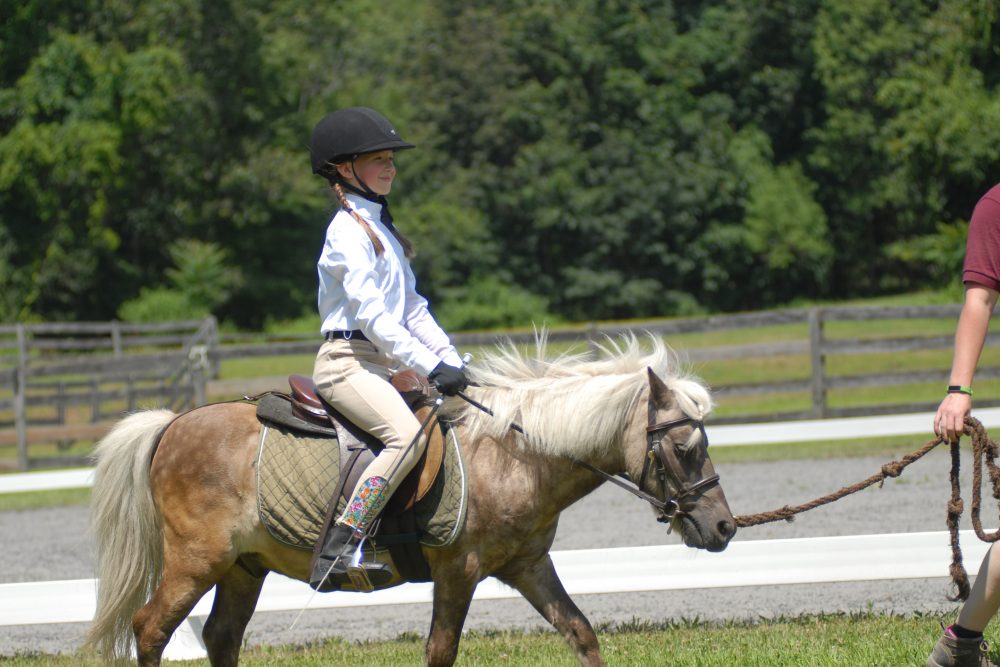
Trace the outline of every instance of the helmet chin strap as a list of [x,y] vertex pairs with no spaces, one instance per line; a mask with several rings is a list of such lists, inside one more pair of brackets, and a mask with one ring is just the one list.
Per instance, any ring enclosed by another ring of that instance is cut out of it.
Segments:
[[389,227],[393,228],[393,221],[392,216],[389,210],[389,205],[386,197],[373,191],[357,173],[355,167],[355,161],[352,157],[351,164],[352,173],[356,182],[361,186],[358,187],[344,179],[337,171],[337,180],[341,186],[348,190],[373,202],[380,204],[381,208],[381,221]]
[[352,158],[351,165],[352,173],[355,179],[361,187],[362,192],[357,192],[367,198],[373,200],[375,200],[380,196],[372,190],[356,171],[355,164],[355,158]]

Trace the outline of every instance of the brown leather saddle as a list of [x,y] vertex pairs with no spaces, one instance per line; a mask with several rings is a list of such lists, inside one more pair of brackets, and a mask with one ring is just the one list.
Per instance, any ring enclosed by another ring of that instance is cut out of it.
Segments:
[[[337,436],[345,455],[340,485],[343,493],[350,493],[367,465],[384,447],[378,439],[354,425],[320,396],[312,379],[302,375],[294,374],[289,376],[290,395],[277,394],[283,399],[287,399],[286,405],[260,404],[264,412],[259,407],[258,414],[264,419],[316,435]],[[427,445],[423,454],[411,472],[393,495],[388,508],[394,513],[409,509],[427,494],[439,473],[444,455],[444,438],[436,419],[425,428],[428,435]],[[422,422],[433,400],[429,380],[410,370],[395,374],[390,381]]]

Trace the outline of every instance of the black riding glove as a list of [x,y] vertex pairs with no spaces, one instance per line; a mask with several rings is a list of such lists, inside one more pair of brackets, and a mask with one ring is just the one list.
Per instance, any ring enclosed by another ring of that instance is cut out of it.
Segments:
[[449,365],[444,362],[440,362],[429,374],[428,379],[434,383],[440,393],[449,396],[453,396],[464,390],[470,384],[463,369]]

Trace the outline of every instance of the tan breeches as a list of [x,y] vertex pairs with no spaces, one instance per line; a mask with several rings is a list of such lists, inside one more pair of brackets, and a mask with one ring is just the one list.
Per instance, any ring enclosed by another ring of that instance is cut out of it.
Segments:
[[365,529],[421,456],[425,446],[425,438],[421,437],[414,447],[410,447],[421,425],[395,388],[389,382],[395,363],[392,358],[378,351],[372,343],[362,340],[335,340],[324,343],[320,349],[315,364],[313,378],[322,397],[353,423],[380,440],[386,447],[366,468],[353,492],[347,508],[337,521]]

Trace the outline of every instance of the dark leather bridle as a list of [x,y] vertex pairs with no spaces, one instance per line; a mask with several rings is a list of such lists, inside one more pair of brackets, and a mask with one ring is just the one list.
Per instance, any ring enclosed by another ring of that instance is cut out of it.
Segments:
[[[694,425],[700,431],[707,447],[708,440],[703,421],[687,416],[679,419],[657,423],[653,422],[656,412],[654,404],[650,398],[649,423],[647,427],[647,444],[643,469],[637,486],[627,473],[614,476],[585,461],[570,456],[573,463],[618,486],[649,503],[657,512],[657,521],[670,525],[678,515],[685,514],[679,503],[689,496],[719,483],[719,474],[714,474],[689,485],[684,483],[684,473],[673,447],[664,449],[661,445],[664,436],[670,429],[688,424]],[[641,489],[651,468],[657,477],[664,500],[659,499]],[[492,410],[461,392],[457,395],[475,407],[492,416]],[[527,436],[523,428],[515,423],[511,423],[511,429]],[[675,489],[673,494],[669,493],[668,479]]]
[[[649,503],[657,513],[657,521],[670,525],[678,515],[685,514],[680,504],[685,498],[719,483],[719,474],[714,474],[691,484],[685,484],[685,475],[673,447],[662,448],[663,436],[672,428],[689,424],[700,430],[706,446],[708,442],[703,421],[687,416],[679,419],[658,423],[654,422],[655,409],[651,409],[649,423],[647,427],[647,444],[643,468],[637,485],[627,473],[614,476],[584,461],[573,458],[574,464],[581,466],[605,480],[613,483]],[[651,469],[656,476],[664,501],[641,490]],[[674,493],[670,494],[670,485],[674,487]]]
[[[644,486],[648,473],[652,470],[656,477],[665,500],[657,503],[650,501],[658,511],[657,521],[670,524],[678,513],[683,513],[680,503],[687,497],[719,483],[720,478],[717,473],[691,484],[685,484],[684,480],[685,476],[674,447],[670,446],[664,448],[662,444],[663,438],[671,428],[691,424],[700,431],[707,447],[708,440],[703,421],[690,417],[684,417],[679,419],[657,423],[650,423],[647,427],[647,448],[643,468],[638,485],[640,489]],[[668,478],[675,490],[672,496],[669,491]]]

